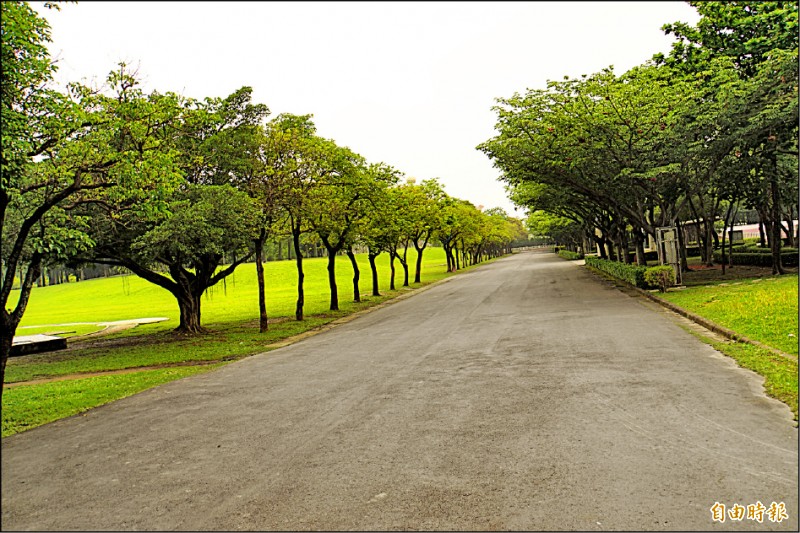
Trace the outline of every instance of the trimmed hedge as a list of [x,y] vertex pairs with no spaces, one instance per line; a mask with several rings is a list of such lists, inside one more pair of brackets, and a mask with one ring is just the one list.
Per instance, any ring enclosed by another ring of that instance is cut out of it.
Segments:
[[667,292],[668,288],[675,286],[676,282],[675,270],[669,265],[661,265],[647,268],[644,277],[646,282],[649,286],[658,288],[662,292]]
[[649,287],[644,278],[647,267],[630,264],[626,264],[621,262],[606,260],[591,256],[586,256],[586,264],[640,288],[647,288]]
[[576,260],[583,259],[583,254],[561,249],[563,250],[558,250],[557,254],[561,257],[568,260]]
[[[769,249],[763,249],[766,251],[750,252],[752,251],[742,252],[734,250],[731,254],[726,253],[726,260],[729,256],[734,265],[744,265],[770,267],[772,266],[772,257]],[[781,258],[783,266],[791,267],[798,266],[798,251],[787,251],[784,249],[781,254]],[[722,256],[721,251],[715,251],[713,255],[714,262],[722,263]]]

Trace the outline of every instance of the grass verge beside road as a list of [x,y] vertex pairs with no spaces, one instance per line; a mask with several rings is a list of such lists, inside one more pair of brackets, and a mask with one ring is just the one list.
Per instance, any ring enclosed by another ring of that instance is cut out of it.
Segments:
[[211,370],[221,365],[212,365],[140,371],[134,373],[99,376],[20,387],[7,388],[3,393],[2,438],[53,421],[81,413],[87,410],[142,391],[164,383]]
[[794,360],[774,354],[768,350],[750,344],[732,341],[720,342],[703,339],[717,350],[734,359],[741,366],[755,372],[764,377],[764,387],[767,394],[785,403],[792,409],[796,423],[798,418],[798,277],[796,274],[717,282],[670,291],[658,297],[751,339],[795,357]]
[[682,290],[674,290],[658,295],[660,297],[736,332],[789,354],[798,356],[798,277],[794,275],[786,275],[740,280],[729,283],[725,282],[687,288]]

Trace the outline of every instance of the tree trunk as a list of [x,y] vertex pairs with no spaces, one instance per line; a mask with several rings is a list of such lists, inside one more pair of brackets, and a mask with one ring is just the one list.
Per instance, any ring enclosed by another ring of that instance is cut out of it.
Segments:
[[371,251],[368,256],[372,277],[372,296],[381,296],[379,292],[378,275],[376,264],[376,257],[381,253],[373,254]]
[[304,289],[303,285],[304,279],[303,267],[302,263],[303,257],[301,252],[299,239],[300,237],[299,224],[295,227],[293,224],[293,239],[298,277],[298,283],[296,308],[295,317],[297,321],[303,321],[304,294]]
[[797,247],[798,242],[795,233],[794,219],[795,213],[795,206],[791,205],[787,214],[786,221],[787,225],[786,227],[787,231],[788,241],[787,245],[792,248]]
[[12,325],[0,324],[0,355],[2,358],[2,366],[0,370],[0,404],[2,401],[2,392],[4,389],[4,379],[6,364],[12,347],[13,339],[16,329],[16,325]]
[[409,272],[407,260],[407,255],[408,243],[406,243],[404,249],[402,260],[398,257],[404,270],[404,281],[403,286],[408,288],[409,284]]
[[179,325],[174,331],[186,334],[196,334],[205,331],[201,326],[201,294],[196,294],[192,291],[177,291],[173,293],[178,303],[180,315],[180,321]]
[[728,232],[728,228],[731,223],[731,215],[733,211],[734,203],[732,200],[729,204],[724,218],[722,231],[721,250],[721,264],[722,274],[725,275],[727,262],[726,259],[726,235]]
[[264,274],[263,259],[263,248],[266,236],[265,231],[262,230],[260,237],[255,240],[255,254],[258,286],[259,306],[259,332],[263,333],[268,331],[268,319],[266,307]]
[[[782,275],[786,273],[782,264],[781,253],[782,239],[781,232],[782,228],[781,223],[781,208],[780,195],[774,175],[770,181],[770,190],[772,198],[772,235],[770,241],[772,256],[772,271],[773,275],[778,274]],[[776,166],[773,160],[773,169]]]
[[414,246],[417,251],[417,256],[415,268],[415,272],[414,283],[421,283],[421,268],[423,253],[425,248],[427,244],[427,237],[420,248],[415,239]]
[[333,311],[339,310],[338,299],[338,289],[335,277],[335,251],[326,247],[328,254],[328,260],[327,264],[328,278],[330,290],[330,304],[329,309]]
[[675,220],[675,224],[678,242],[678,249],[681,265],[680,263],[681,272],[689,272],[687,253],[687,249],[683,226],[680,220],[676,218]]
[[348,247],[346,254],[350,260],[353,270],[354,274],[353,278],[354,296],[354,302],[361,302],[359,286],[360,272],[357,263],[356,258],[353,252],[352,247]]
[[636,260],[638,266],[647,266],[644,249],[644,237],[641,230],[634,230],[634,235],[636,254]]
[[394,263],[396,256],[396,250],[393,250],[389,252],[390,254],[390,290],[396,290],[395,283],[395,274],[396,272]]

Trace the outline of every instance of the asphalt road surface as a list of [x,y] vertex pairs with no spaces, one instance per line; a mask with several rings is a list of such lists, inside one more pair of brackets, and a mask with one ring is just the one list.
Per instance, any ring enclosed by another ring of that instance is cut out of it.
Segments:
[[[299,343],[228,365],[217,371],[167,384],[89,412],[2,440],[2,529],[69,530],[698,530],[798,530],[798,437],[788,407],[764,396],[760,378],[696,339],[666,315],[608,285],[581,267],[550,254],[521,253],[484,266]],[[786,510],[771,518],[713,521],[712,506],[756,505]]]

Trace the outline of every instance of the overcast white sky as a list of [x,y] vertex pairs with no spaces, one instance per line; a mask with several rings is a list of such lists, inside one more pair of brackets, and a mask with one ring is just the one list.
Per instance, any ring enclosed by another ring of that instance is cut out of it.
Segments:
[[619,74],[670,48],[672,40],[659,29],[666,23],[681,21],[695,24],[700,16],[685,2],[160,2],[89,2],[62,5],[61,11],[43,9],[40,2],[31,2],[52,26],[51,56],[58,59],[60,81],[102,81],[120,60],[138,68],[146,90],[172,91],[196,98],[224,96],[245,85],[253,87],[253,101],[269,106],[272,117],[284,112],[313,115],[319,134],[362,154],[370,162],[384,162],[419,180],[438,177],[450,195],[487,207],[500,207],[521,218],[523,210],[515,211],[490,160],[474,147],[495,135],[494,99],[532,88],[544,88],[547,81],[597,72],[610,65]]

